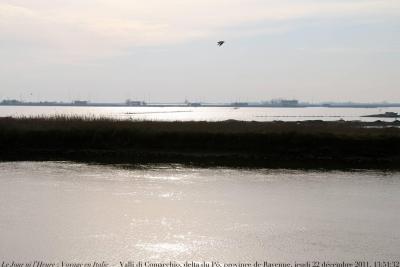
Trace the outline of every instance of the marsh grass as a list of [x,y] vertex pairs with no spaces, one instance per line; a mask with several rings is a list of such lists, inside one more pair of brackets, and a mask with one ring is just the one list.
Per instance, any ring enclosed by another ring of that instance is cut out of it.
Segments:
[[69,160],[116,163],[173,163],[237,166],[274,167],[313,167],[322,168],[332,166],[358,168],[381,168],[400,169],[400,129],[389,123],[377,122],[373,123],[336,121],[332,122],[313,121],[299,122],[247,122],[230,120],[218,122],[175,122],[115,120],[107,118],[63,116],[52,117],[8,118],[0,118],[0,160]]

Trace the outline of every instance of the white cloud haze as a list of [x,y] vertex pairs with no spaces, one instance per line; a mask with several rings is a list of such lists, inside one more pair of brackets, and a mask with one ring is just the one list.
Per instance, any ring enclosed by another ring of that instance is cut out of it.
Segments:
[[[0,64],[3,75],[0,79],[0,98],[26,92],[24,88],[40,92],[43,97],[67,97],[67,87],[74,87],[76,91],[92,92],[101,90],[103,99],[124,98],[132,87],[142,95],[151,94],[166,100],[184,95],[211,100],[231,95],[230,90],[237,91],[237,98],[274,98],[280,92],[283,97],[289,97],[326,99],[336,95],[329,93],[335,83],[344,88],[345,97],[371,101],[383,93],[375,94],[360,96],[348,94],[349,89],[363,93],[363,87],[373,83],[384,85],[385,97],[400,101],[399,93],[394,93],[400,83],[394,78],[399,68],[399,51],[400,37],[395,36],[400,25],[400,1],[396,0],[235,0],[96,0],[1,0],[0,5],[0,55],[3,59]],[[215,69],[207,67],[204,57],[208,52],[193,51],[195,60],[200,60],[192,68],[184,67],[188,77],[194,77],[183,84],[178,71],[183,69],[182,64],[192,65],[186,61],[191,47],[208,42],[213,44],[220,38],[229,38],[227,51],[233,58],[246,57],[242,52],[250,47],[242,41],[247,38],[261,46],[254,45],[247,58],[255,58],[254,63],[259,69],[248,69],[252,62],[238,63],[235,72],[252,77],[247,79],[223,74],[223,78],[214,77],[212,73]],[[122,77],[127,68],[131,68],[148,78]],[[150,51],[154,51],[146,60],[153,62],[144,72],[142,63],[134,64]],[[287,75],[297,78],[300,73],[289,73],[294,66],[306,68],[298,72],[304,74],[292,84]],[[258,62],[256,54],[266,56],[275,69]],[[318,54],[332,54],[347,55],[350,59],[340,61],[336,56],[318,56]],[[209,83],[197,81],[199,71],[205,72]],[[235,86],[251,86],[247,96],[240,94],[241,88]],[[322,72],[331,71],[327,65],[337,65],[336,75]],[[107,94],[111,86],[122,88],[119,93]],[[266,39],[277,37],[278,44],[272,39],[273,46],[265,45]],[[383,72],[374,73],[376,66],[371,64],[382,64]],[[353,65],[354,69],[348,70],[352,75],[346,75],[340,67],[348,68]],[[172,89],[173,94],[164,94],[161,86]],[[291,52],[300,62],[294,64],[289,56]],[[212,97],[207,97],[217,86],[219,91]],[[271,94],[264,93],[260,88],[271,88]],[[164,55],[170,52],[169,56],[157,58],[154,53]],[[101,65],[101,70],[91,68],[92,64]],[[269,72],[274,74],[271,80],[265,79]],[[185,51],[184,55],[179,55],[177,47]],[[104,76],[116,77],[113,83]],[[312,91],[321,87],[323,94]],[[32,77],[32,73],[39,70],[39,74]],[[176,69],[175,73],[163,68]],[[320,77],[311,74],[316,70]],[[269,48],[273,56],[264,50]],[[164,81],[154,82],[159,77]],[[341,80],[348,76],[348,82]],[[373,77],[365,77],[369,72]],[[98,83],[92,80],[104,81]]]

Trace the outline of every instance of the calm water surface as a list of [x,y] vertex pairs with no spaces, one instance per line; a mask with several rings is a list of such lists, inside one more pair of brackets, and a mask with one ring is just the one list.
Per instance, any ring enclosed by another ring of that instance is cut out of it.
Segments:
[[400,173],[352,172],[321,172],[273,170],[192,169],[179,167],[131,169],[60,162],[46,163],[21,162],[17,163],[0,163],[0,257],[4,260],[106,260],[115,265],[121,260],[183,261],[188,260],[203,261],[220,260],[226,262],[252,260],[299,260],[322,259],[326,260],[385,259],[400,259]]
[[247,121],[271,121],[275,120],[288,121],[319,120],[333,121],[342,119],[349,121],[355,120],[370,121],[382,120],[385,121],[393,121],[396,119],[390,118],[366,118],[361,116],[365,115],[378,114],[386,112],[396,112],[400,114],[400,108],[325,108],[321,107],[299,108],[243,108],[235,109],[231,107],[137,107],[47,107],[13,106],[0,106],[0,116],[10,116],[14,117],[29,116],[50,116],[59,115],[91,117],[104,117],[116,119],[151,120],[174,121],[218,121],[231,119]]

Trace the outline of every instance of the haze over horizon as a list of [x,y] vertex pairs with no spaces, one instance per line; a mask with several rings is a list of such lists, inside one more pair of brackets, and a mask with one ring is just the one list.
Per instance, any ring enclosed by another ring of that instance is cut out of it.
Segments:
[[[373,102],[400,102],[400,0],[284,0],[280,1],[262,0],[194,0],[190,1],[176,0],[165,1],[157,0],[97,0],[43,0],[39,1],[17,0],[3,0],[0,4],[0,99],[11,98],[33,101],[49,100],[68,101],[79,99],[97,102],[121,102],[128,98],[153,102],[191,101],[220,102],[267,100],[278,98],[297,99],[310,102],[336,101]],[[227,41],[221,48],[216,45],[219,40]]]

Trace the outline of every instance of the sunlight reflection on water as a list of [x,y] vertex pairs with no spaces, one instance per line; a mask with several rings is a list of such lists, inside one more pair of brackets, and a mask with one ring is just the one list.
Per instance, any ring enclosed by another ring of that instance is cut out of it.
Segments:
[[387,172],[360,172],[276,170],[203,169],[159,166],[137,169],[123,169],[119,167],[78,164],[63,162],[20,162],[16,163],[0,163],[0,255],[20,260],[45,259],[105,259],[117,265],[120,259],[155,259],[164,261],[207,260],[233,261],[238,260],[302,260],[317,259],[346,260],[378,258],[388,259],[397,257],[400,244],[400,213],[400,174]]

